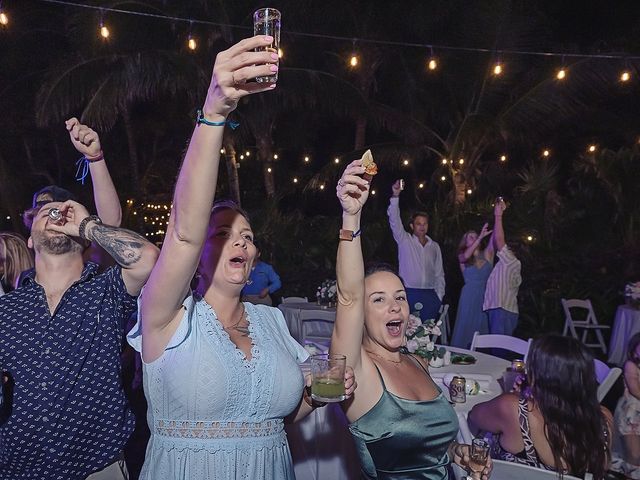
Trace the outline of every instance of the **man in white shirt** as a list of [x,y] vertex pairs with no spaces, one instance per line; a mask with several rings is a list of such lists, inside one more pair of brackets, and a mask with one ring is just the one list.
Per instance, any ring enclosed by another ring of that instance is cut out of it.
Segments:
[[512,335],[518,323],[518,307],[517,296],[519,287],[522,281],[521,274],[521,263],[506,244],[502,220],[506,205],[500,196],[494,206],[494,223],[492,239],[498,260],[493,269],[487,281],[483,306],[483,310],[487,312],[489,320],[489,329],[491,334],[497,334]]
[[[428,227],[428,214],[424,212],[414,212],[409,223],[411,233],[407,232],[402,223],[399,206],[399,195],[402,190],[401,181],[397,180],[392,186],[392,194],[387,212],[390,226],[395,240],[398,245],[399,275],[403,279],[411,312],[419,311],[421,320],[438,319],[438,314],[445,291],[445,281],[440,246],[427,235]],[[416,308],[417,303],[423,304],[421,309]]]

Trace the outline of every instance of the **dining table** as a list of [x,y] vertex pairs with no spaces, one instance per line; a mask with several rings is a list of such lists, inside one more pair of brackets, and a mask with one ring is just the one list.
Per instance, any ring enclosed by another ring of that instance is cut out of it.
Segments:
[[335,314],[337,308],[318,304],[314,302],[289,302],[285,303],[281,303],[278,307],[282,312],[291,335],[300,343],[302,343],[302,328],[301,311],[328,311]]
[[[310,415],[298,422],[287,426],[286,429],[292,455],[297,480],[355,480],[360,478],[359,461],[351,435],[348,429],[348,421],[338,404],[332,404],[315,410]],[[468,413],[474,405],[491,399],[502,393],[501,378],[511,364],[509,361],[484,353],[446,346],[445,348],[455,354],[473,355],[475,363],[467,365],[451,365],[429,368],[430,373],[435,382],[443,391],[446,398],[450,398],[448,388],[443,384],[446,374],[457,374],[469,379],[478,379],[483,387],[477,395],[467,395],[465,402],[452,404],[458,418],[460,426],[458,441],[462,443],[470,443],[473,437],[467,422]],[[308,370],[308,365],[302,364],[303,372]],[[462,475],[462,470],[457,470],[456,476]]]
[[625,362],[627,346],[629,340],[632,336],[640,331],[640,310],[628,305],[620,305],[617,309],[614,319],[609,348],[609,354],[608,361],[610,364],[621,365]]

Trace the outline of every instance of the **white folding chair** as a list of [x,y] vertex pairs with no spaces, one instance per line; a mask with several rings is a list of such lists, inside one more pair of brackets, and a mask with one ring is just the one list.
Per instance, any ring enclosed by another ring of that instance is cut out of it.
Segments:
[[[581,341],[586,347],[596,347],[602,349],[603,353],[607,354],[607,348],[601,330],[611,328],[606,325],[600,325],[597,321],[590,299],[583,300],[579,299],[566,299],[562,298],[561,300],[565,316],[565,323],[563,331],[563,335],[567,335],[568,331],[575,338]],[[572,309],[583,310],[585,314],[585,320],[575,320],[572,315]],[[591,330],[595,335],[598,342],[592,343],[587,343],[588,335]],[[582,334],[579,338],[577,330],[581,330]]]
[[[560,478],[557,472],[542,469],[526,465],[498,460],[493,460],[493,469],[491,475],[491,480],[511,480],[515,479],[538,480],[551,480]],[[592,474],[588,473],[583,477],[577,477],[569,475],[563,475],[563,479],[568,480],[593,480]]]
[[334,311],[324,310],[304,310],[300,309],[301,331],[301,338],[303,346],[308,342],[317,344],[328,348],[331,340],[336,314]]
[[308,298],[306,297],[291,296],[289,297],[282,297],[282,303],[308,303]]
[[480,334],[477,330],[474,334],[471,344],[470,350],[474,351],[479,348],[497,348],[507,350],[522,355],[524,360],[526,360],[532,339],[526,341],[520,338],[499,334]]
[[448,309],[449,311],[449,304],[442,304],[439,310],[439,321],[442,322],[440,326],[441,334],[439,343],[443,345],[449,345],[449,338],[451,331],[449,316]]
[[601,402],[614,384],[622,372],[621,368],[617,367],[610,368],[606,363],[594,358],[594,363],[596,375],[596,378],[599,384],[597,394],[598,401]]

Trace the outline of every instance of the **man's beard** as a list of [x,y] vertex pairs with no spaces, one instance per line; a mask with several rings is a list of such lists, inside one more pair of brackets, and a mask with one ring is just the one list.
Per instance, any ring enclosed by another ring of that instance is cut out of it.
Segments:
[[37,234],[32,234],[34,242],[35,249],[42,253],[46,253],[55,255],[59,255],[76,252],[76,251],[81,252],[83,247],[71,237],[63,234],[50,236],[44,233],[35,233]]

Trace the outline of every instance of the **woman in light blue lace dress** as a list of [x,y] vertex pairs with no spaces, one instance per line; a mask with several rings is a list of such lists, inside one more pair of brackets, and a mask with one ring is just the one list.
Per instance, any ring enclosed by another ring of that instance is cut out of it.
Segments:
[[465,282],[460,295],[451,343],[453,347],[468,348],[472,340],[475,331],[484,334],[489,333],[488,316],[483,310],[483,303],[487,280],[492,270],[494,253],[492,240],[485,249],[481,248],[481,240],[492,233],[486,223],[479,234],[472,230],[464,234],[459,245],[458,256],[459,263]]
[[[169,224],[159,259],[140,298],[138,323],[129,334],[129,342],[142,353],[144,365],[144,387],[148,405],[148,422],[151,434],[140,479],[145,480],[265,479],[294,479],[291,457],[283,427],[284,419],[300,419],[317,406],[307,395],[299,364],[308,356],[303,348],[290,336],[281,313],[276,308],[240,302],[240,293],[248,279],[256,254],[251,227],[245,213],[229,202],[213,205],[224,125],[239,99],[247,95],[272,89],[276,86],[245,81],[254,77],[272,74],[277,67],[277,56],[260,50],[270,44],[272,39],[260,36],[247,39],[218,54],[206,100],[193,134],[177,182]],[[351,374],[345,381],[348,395],[353,391],[354,382]],[[188,288],[197,268],[198,284],[194,292]]]

